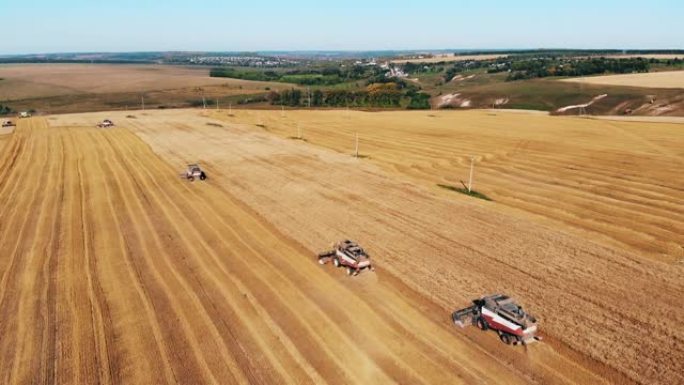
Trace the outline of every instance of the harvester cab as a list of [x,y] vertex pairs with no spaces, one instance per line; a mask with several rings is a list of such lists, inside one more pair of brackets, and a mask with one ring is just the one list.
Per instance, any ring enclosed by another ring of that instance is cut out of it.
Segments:
[[361,270],[366,269],[373,271],[374,269],[371,263],[369,254],[355,242],[348,240],[344,240],[333,245],[333,249],[319,253],[317,257],[320,264],[325,264],[331,260],[332,260],[335,267],[345,267],[348,275],[358,275]]
[[482,330],[487,330],[491,329],[497,332],[501,340],[507,344],[521,344],[525,345],[542,339],[537,334],[537,322],[536,318],[526,312],[511,298],[505,295],[498,294],[480,298],[473,301],[473,306],[458,310],[452,313],[452,320],[457,326],[464,327],[471,325],[476,325]]

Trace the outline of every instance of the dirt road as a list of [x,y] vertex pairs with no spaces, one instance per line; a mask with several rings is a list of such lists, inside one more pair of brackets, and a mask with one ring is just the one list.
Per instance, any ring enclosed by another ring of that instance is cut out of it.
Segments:
[[229,194],[213,181],[190,183],[178,178],[179,169],[156,156],[136,135],[124,128],[101,130],[88,126],[49,127],[43,118],[22,120],[0,155],[0,359],[0,384],[202,384],[327,384],[449,384],[600,383],[596,375],[581,368],[572,373],[559,373],[557,369],[527,356],[522,349],[503,349],[495,337],[456,330],[439,308],[390,275],[365,275],[352,280],[328,266],[318,266],[309,252]]

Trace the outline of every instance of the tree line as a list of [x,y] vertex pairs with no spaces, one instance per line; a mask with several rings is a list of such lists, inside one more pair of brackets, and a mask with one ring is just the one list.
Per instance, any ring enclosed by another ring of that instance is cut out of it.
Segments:
[[394,82],[387,82],[383,83],[373,83],[360,90],[351,90],[337,89],[323,90],[317,89],[310,93],[297,89],[270,92],[267,98],[272,105],[280,105],[294,107],[304,106],[319,107],[348,107],[399,108],[403,105],[412,109],[430,109],[429,95],[419,92],[413,88],[407,89]]
[[364,79],[368,79],[378,76],[384,76],[385,70],[380,70],[372,66],[361,66],[355,65],[346,67],[326,67],[318,68],[298,69],[282,71],[251,69],[243,69],[231,67],[218,67],[210,70],[210,77],[225,77],[245,80],[266,81],[289,83],[308,86],[327,86]]
[[649,60],[641,58],[617,59],[601,58],[573,59],[537,58],[529,60],[514,61],[510,63],[508,81],[555,76],[563,76],[572,77],[602,74],[616,74],[649,72],[650,68],[650,64]]
[[9,106],[3,105],[0,104],[0,115],[7,115],[13,112],[13,111]]

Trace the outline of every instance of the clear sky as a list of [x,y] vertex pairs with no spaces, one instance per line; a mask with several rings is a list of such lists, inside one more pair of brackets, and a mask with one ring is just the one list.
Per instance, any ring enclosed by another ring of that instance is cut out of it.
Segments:
[[203,51],[309,50],[377,50],[381,49],[498,48],[671,48],[684,49],[684,0],[562,1],[544,0],[490,1],[430,0],[415,1],[393,0],[341,0],[330,2],[303,0],[242,0],[238,2],[211,0],[184,1],[180,0],[153,1],[149,0],[0,0],[0,54],[63,52],[196,50]]

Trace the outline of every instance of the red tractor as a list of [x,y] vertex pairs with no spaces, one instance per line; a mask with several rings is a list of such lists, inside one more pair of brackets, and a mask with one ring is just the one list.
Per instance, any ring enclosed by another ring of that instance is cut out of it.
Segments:
[[476,325],[482,330],[487,330],[491,329],[497,332],[501,340],[507,344],[528,344],[542,339],[536,335],[537,331],[537,322],[535,317],[523,311],[522,307],[509,297],[501,294],[497,294],[480,298],[473,301],[474,306],[455,311],[452,315],[452,320],[457,326],[464,327],[471,325]]

